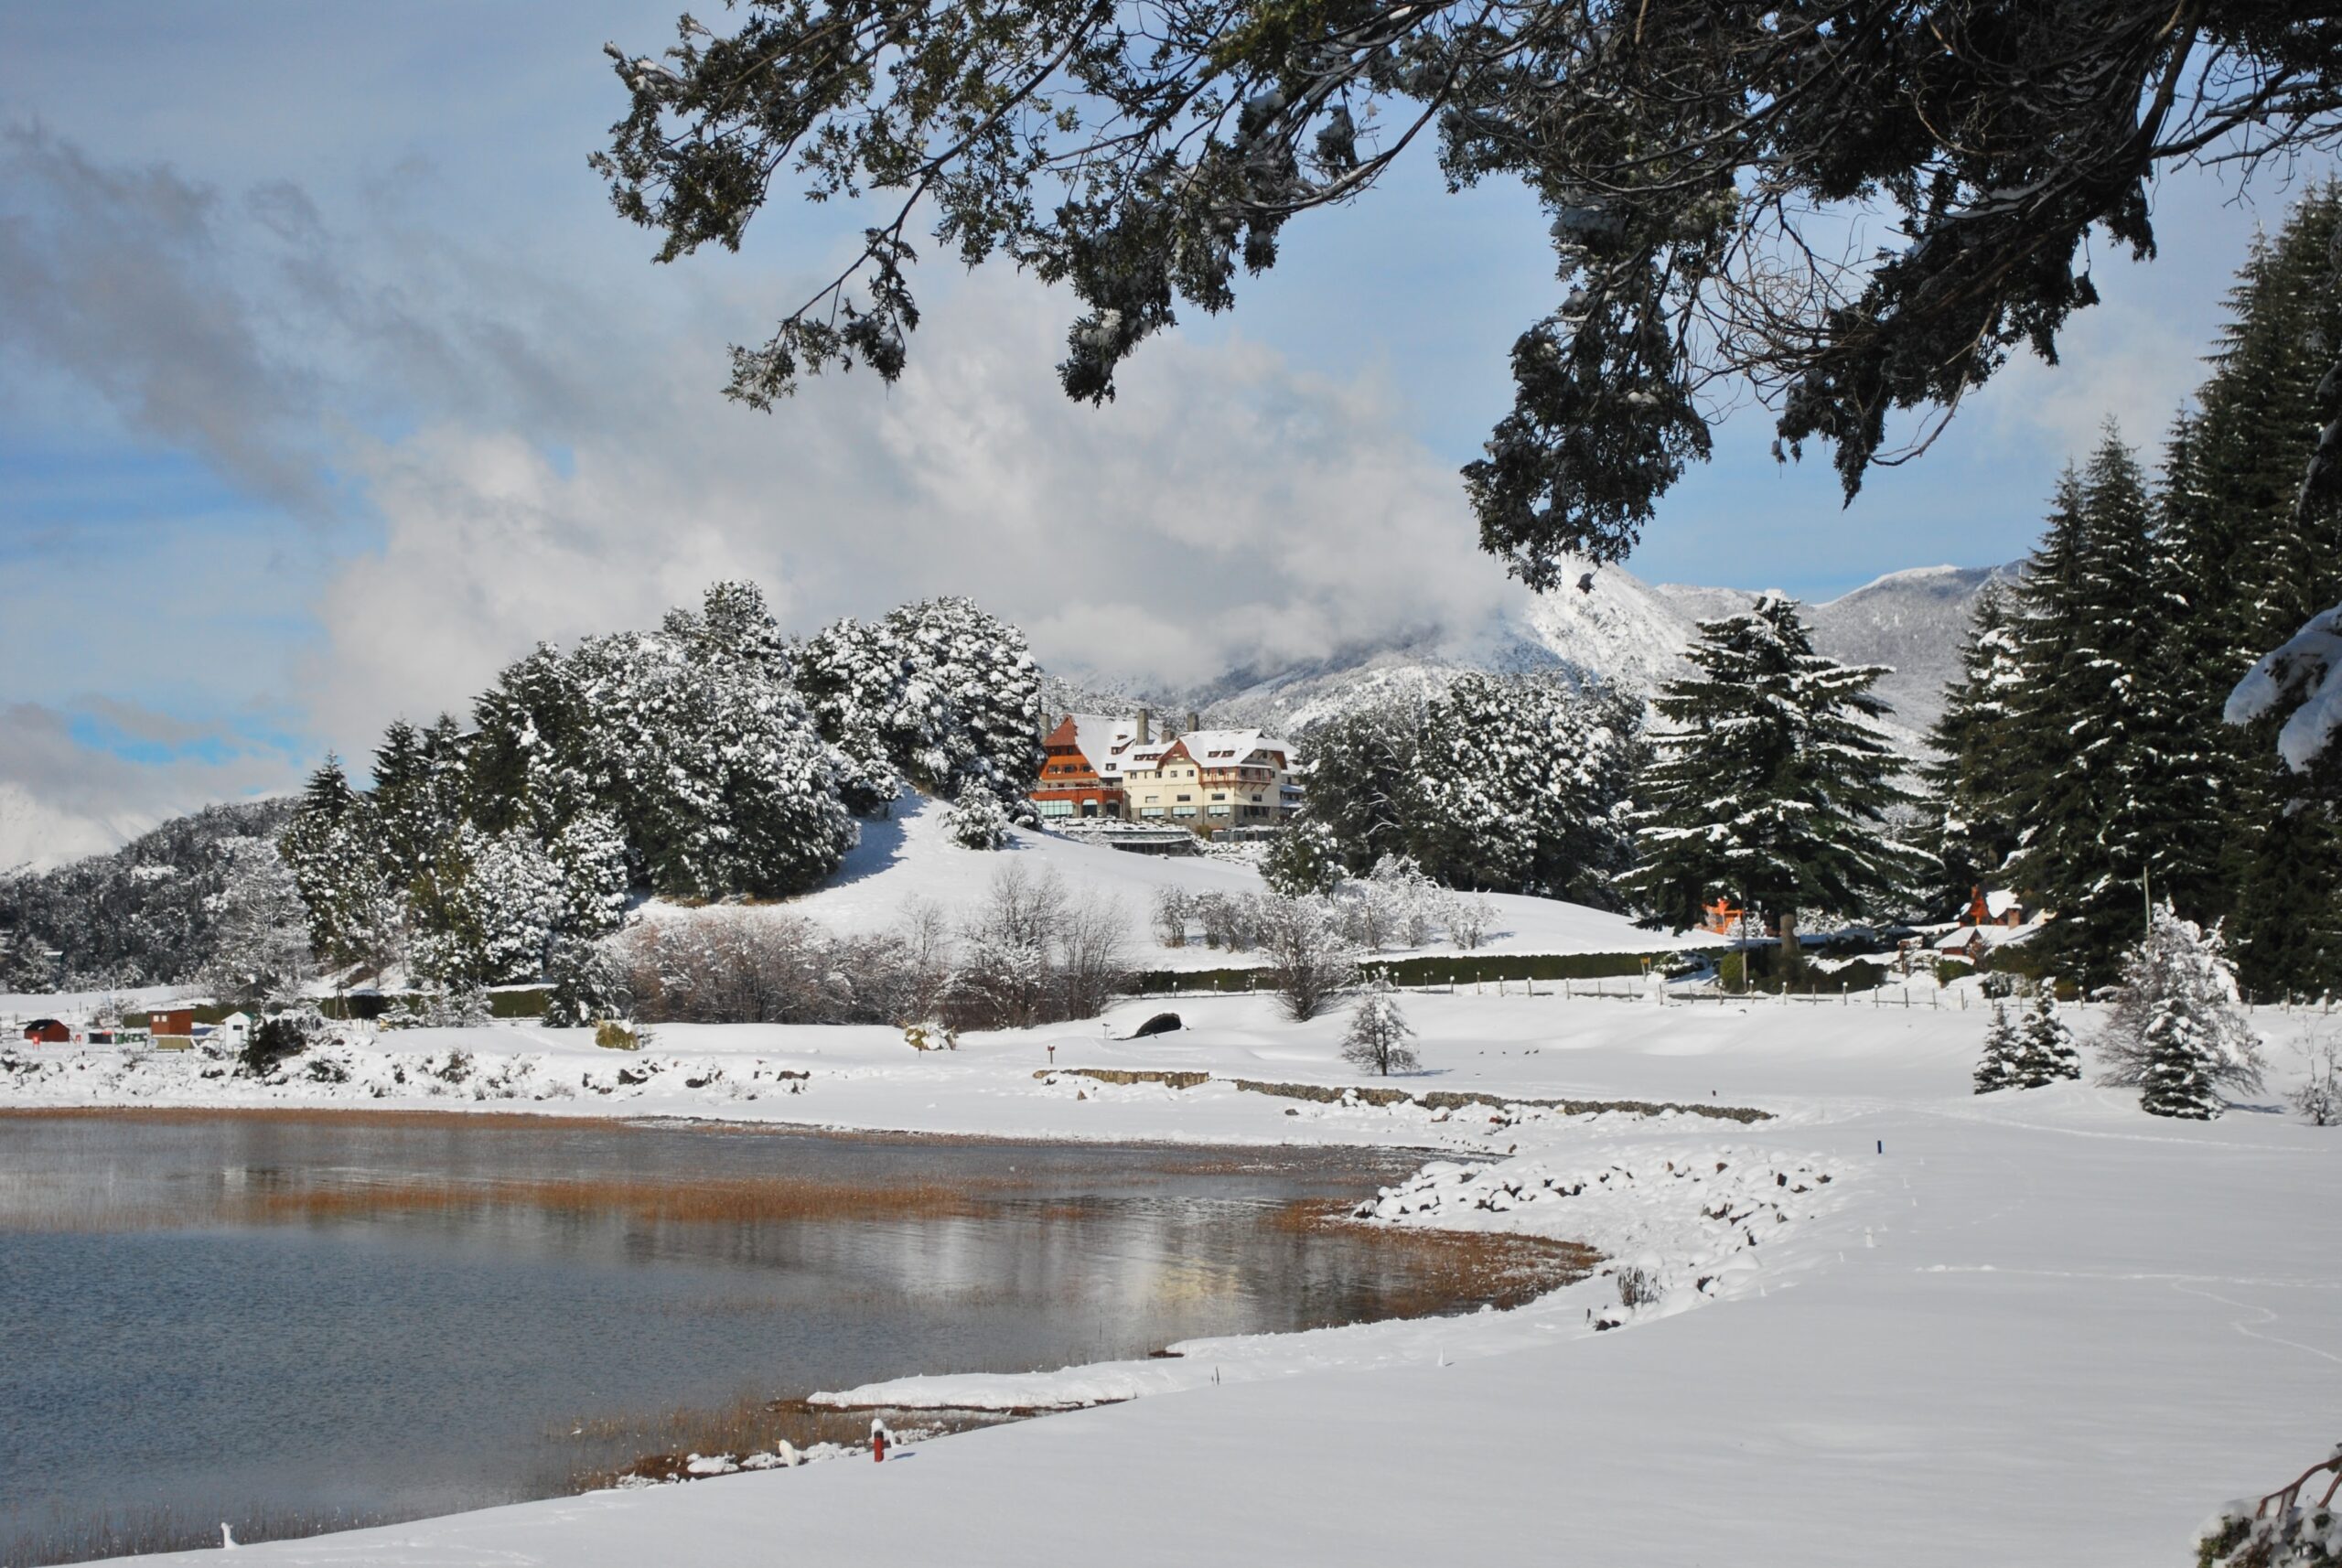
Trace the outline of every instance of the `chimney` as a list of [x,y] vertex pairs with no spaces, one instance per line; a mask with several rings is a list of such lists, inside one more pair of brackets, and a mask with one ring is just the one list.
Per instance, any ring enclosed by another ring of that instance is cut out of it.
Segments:
[[1198,713],[1191,711],[1187,714],[1186,725],[1186,733],[1193,733],[1200,728]]
[[1138,744],[1147,744],[1151,742],[1149,709],[1142,707],[1136,710],[1136,740]]

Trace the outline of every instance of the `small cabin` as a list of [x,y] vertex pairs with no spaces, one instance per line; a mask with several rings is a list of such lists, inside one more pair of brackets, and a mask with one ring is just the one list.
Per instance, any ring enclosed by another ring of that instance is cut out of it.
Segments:
[[62,1021],[53,1018],[38,1018],[27,1023],[23,1029],[23,1037],[27,1043],[38,1045],[47,1044],[60,1045],[71,1043],[72,1032],[70,1026]]
[[196,1042],[193,1008],[151,1009],[148,1015],[148,1025],[154,1047],[159,1050],[190,1050]]

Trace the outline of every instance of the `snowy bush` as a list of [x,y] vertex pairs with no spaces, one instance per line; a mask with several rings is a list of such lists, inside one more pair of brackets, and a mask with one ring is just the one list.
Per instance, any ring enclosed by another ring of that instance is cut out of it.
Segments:
[[1186,947],[1188,923],[1193,911],[1193,903],[1187,890],[1175,885],[1166,885],[1155,889],[1151,907],[1151,926],[1161,945],[1175,949]]
[[2259,1089],[2263,1070],[2261,1045],[2241,1007],[2234,973],[2217,927],[2208,932],[2175,915],[2167,904],[2155,910],[2147,937],[2129,952],[2106,1024],[2092,1042],[2107,1069],[2100,1080],[2113,1086],[2140,1087],[2147,1108],[2160,1114],[2202,1117],[2218,1114],[2218,1088]]
[[650,1022],[832,1024],[898,1022],[911,1014],[917,978],[914,956],[897,936],[833,937],[802,917],[769,911],[723,908],[641,923],[610,941],[609,959],[630,1016]]
[[2197,1568],[2336,1568],[2342,1563],[2342,1516],[2334,1507],[2337,1489],[2342,1489],[2342,1444],[2337,1444],[2327,1459],[2312,1467],[2287,1487],[2262,1498],[2231,1500],[2200,1528],[2194,1541]]
[[1386,979],[1363,994],[1353,1006],[1342,1049],[1343,1058],[1365,1069],[1387,1076],[1393,1072],[1416,1071],[1420,1062],[1405,1042],[1413,1035]]
[[479,986],[457,986],[407,998],[399,1008],[383,1016],[379,1026],[387,1029],[467,1027],[485,1026],[493,1021],[492,1008],[487,992]]
[[1492,932],[1496,917],[1495,907],[1486,895],[1476,894],[1450,896],[1443,909],[1442,919],[1454,944],[1462,950],[1472,951],[1480,949]]
[[1234,952],[1248,952],[1259,944],[1261,921],[1259,899],[1252,895],[1209,892],[1193,897],[1191,904],[1207,946]]
[[1008,814],[996,798],[985,789],[969,789],[951,808],[946,818],[946,830],[953,842],[968,849],[982,851],[996,851],[1005,848],[1010,840]]
[[985,902],[962,924],[957,947],[957,965],[947,1005],[947,1021],[961,1028],[1013,1028],[1094,1016],[1128,985],[1123,916],[1118,908],[1101,898],[1075,902],[1054,873],[1037,877],[1013,863],[996,873]]
[[252,1077],[266,1077],[285,1061],[308,1050],[326,1033],[324,1019],[312,1010],[281,1012],[264,1018],[253,1026],[238,1058],[241,1070]]
[[1331,909],[1324,899],[1279,897],[1262,901],[1260,947],[1268,959],[1264,972],[1282,997],[1287,1015],[1297,1022],[1316,1017],[1337,996],[1357,983],[1357,952]]
[[2305,1058],[2307,1070],[2304,1083],[2288,1098],[2292,1107],[2316,1126],[2331,1126],[2342,1122],[2342,1045],[2328,1037],[2303,1044],[2298,1048]]

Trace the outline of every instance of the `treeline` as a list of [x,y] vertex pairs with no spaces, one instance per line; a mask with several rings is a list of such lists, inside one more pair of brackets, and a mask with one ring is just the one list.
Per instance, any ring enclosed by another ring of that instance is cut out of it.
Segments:
[[2176,418],[2153,473],[2113,433],[2057,487],[2044,536],[2016,587],[1982,598],[1948,711],[1930,738],[1944,758],[1928,775],[1933,845],[1940,862],[1931,901],[1948,909],[1977,884],[2017,888],[2058,916],[2039,939],[2051,964],[2094,985],[2113,979],[2123,950],[2141,939],[2150,898],[2194,922],[2222,923],[2247,991],[2315,993],[2342,986],[2342,845],[2332,780],[2289,771],[2276,749],[2277,713],[2239,725],[2223,722],[2227,695],[2260,657],[2342,596],[2342,504],[2301,497],[2301,474],[2342,392],[2327,373],[2342,328],[2333,263],[2342,240],[2342,191],[2330,185],[2308,194],[2275,237],[2258,242],[2234,289],[2210,376]]
[[89,990],[198,981],[218,955],[218,903],[241,867],[274,863],[274,840],[290,815],[291,801],[273,800],[212,806],[168,822],[113,852],[45,872],[20,872],[0,877],[0,989],[16,992]]
[[1645,755],[1642,703],[1601,687],[1584,691],[1552,676],[1466,674],[1428,700],[1370,704],[1312,725],[1295,740],[1308,759],[1305,804],[1293,829],[1273,846],[1263,868],[1273,886],[1291,894],[1327,891],[1339,877],[1366,878],[1385,864],[1409,866],[1445,887],[1544,896],[1615,909],[1623,907],[1615,879],[1630,860],[1629,793]]
[[469,725],[445,715],[428,727],[392,724],[374,755],[371,787],[359,788],[332,758],[310,779],[281,841],[318,961],[336,970],[366,972],[402,962],[422,983],[454,991],[549,975],[557,1012],[596,1012],[608,966],[596,947],[639,894],[686,900],[788,897],[820,885],[856,840],[855,818],[885,814],[906,786],[1016,812],[1039,768],[1037,674],[1021,633],[960,597],[908,605],[870,624],[845,619],[800,642],[785,638],[753,585],[713,585],[698,608],[671,611],[657,630],[588,637],[566,650],[546,644],[505,670],[474,705]]

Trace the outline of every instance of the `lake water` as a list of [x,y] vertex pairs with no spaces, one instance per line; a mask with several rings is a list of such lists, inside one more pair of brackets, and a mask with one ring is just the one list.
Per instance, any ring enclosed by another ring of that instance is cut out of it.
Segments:
[[237,1520],[241,1536],[461,1509],[551,1494],[703,1430],[661,1420],[924,1370],[1023,1370],[1142,1354],[1186,1337],[1294,1329],[1421,1307],[1423,1279],[1403,1251],[1289,1222],[1297,1201],[1364,1195],[1405,1162],[1359,1152],[1186,1150],[908,1140],[464,1117],[0,1117],[0,1564],[60,1561],[107,1545],[161,1545]]

